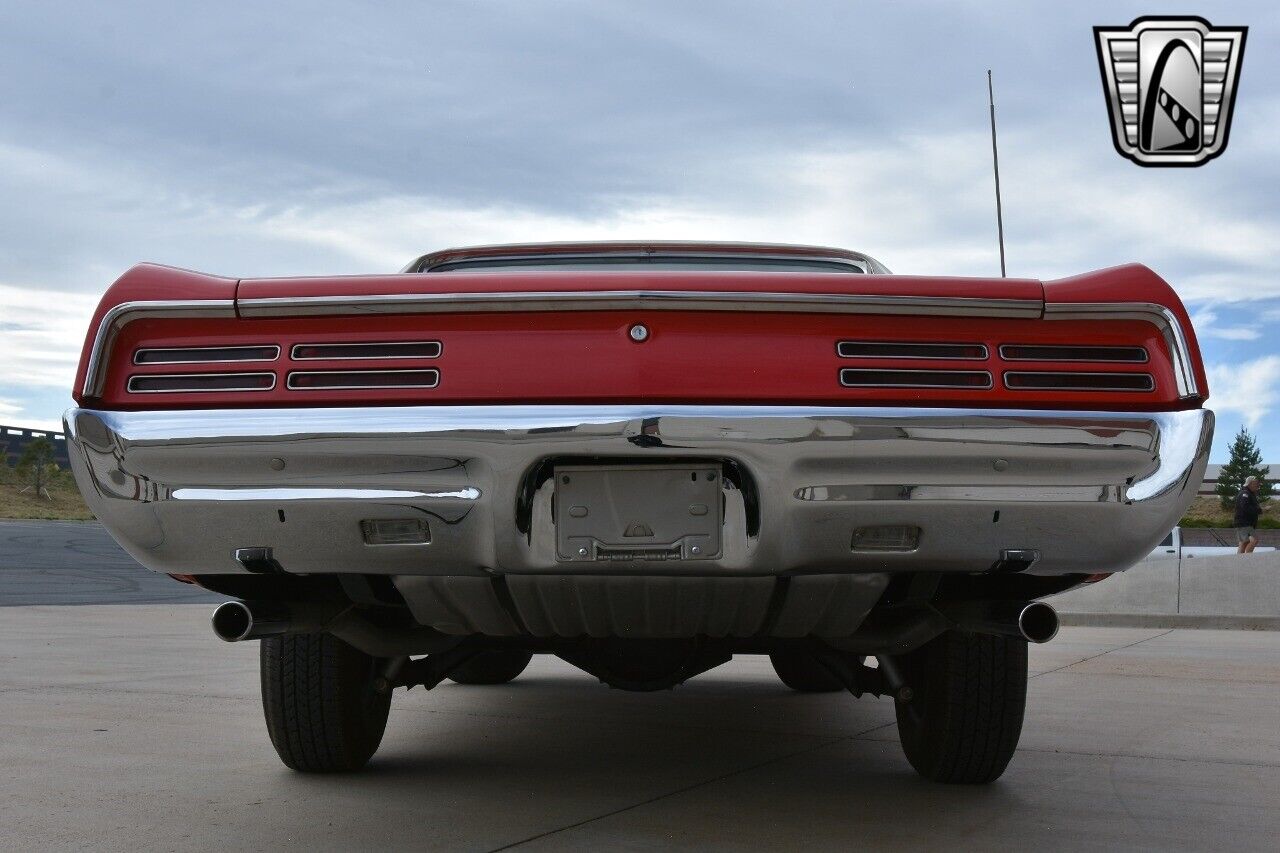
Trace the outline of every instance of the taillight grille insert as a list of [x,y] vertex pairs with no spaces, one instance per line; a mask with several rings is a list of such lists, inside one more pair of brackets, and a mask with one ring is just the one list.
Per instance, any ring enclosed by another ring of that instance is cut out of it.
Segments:
[[842,368],[840,372],[840,382],[844,387],[870,388],[941,388],[988,389],[992,387],[992,377],[988,371],[973,371]]
[[200,373],[178,374],[136,374],[129,377],[127,387],[128,393],[194,393],[271,391],[275,387],[276,377],[273,372],[256,373]]
[[443,345],[438,341],[421,341],[415,342],[310,343],[293,345],[290,355],[293,361],[316,360],[369,360],[392,359],[432,359],[440,357]]
[[437,369],[396,369],[388,370],[312,371],[295,371],[288,375],[286,386],[289,390],[354,390],[377,389],[430,389],[438,386],[440,375]]
[[893,341],[850,341],[837,342],[837,353],[842,358],[960,360],[984,360],[988,358],[988,350],[985,344],[969,343],[897,342]]
[[133,363],[137,365],[150,364],[189,364],[235,362],[273,362],[279,357],[281,349],[278,345],[233,345],[221,347],[163,347],[141,348],[134,353]]
[[1124,363],[1146,363],[1149,359],[1146,349],[1140,346],[1077,345],[1047,344],[1004,344],[999,347],[1000,358],[1007,361],[1105,362]]
[[1141,392],[1155,391],[1155,383],[1151,374],[1126,372],[1094,373],[1063,371],[1013,371],[1004,373],[1004,385],[1011,390],[1066,391]]

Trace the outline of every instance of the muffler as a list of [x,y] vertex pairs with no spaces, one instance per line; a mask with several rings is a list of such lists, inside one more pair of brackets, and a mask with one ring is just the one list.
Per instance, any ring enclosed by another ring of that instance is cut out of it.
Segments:
[[214,633],[221,639],[228,642],[251,640],[288,633],[293,624],[287,609],[273,602],[228,601],[217,607],[210,618]]
[[954,602],[937,606],[959,629],[973,632],[1018,637],[1037,644],[1047,643],[1057,635],[1059,628],[1059,619],[1055,609],[1044,602],[997,601],[979,602]]

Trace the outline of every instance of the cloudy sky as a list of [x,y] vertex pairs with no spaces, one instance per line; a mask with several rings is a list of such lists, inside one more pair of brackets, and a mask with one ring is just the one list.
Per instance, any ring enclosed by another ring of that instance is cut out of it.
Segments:
[[[237,277],[390,271],[428,249],[479,242],[613,237],[768,240],[842,245],[866,251],[901,273],[997,273],[984,69],[996,72],[1010,275],[1050,278],[1129,261],[1146,262],[1174,285],[1195,315],[1219,418],[1215,461],[1242,422],[1258,433],[1267,458],[1280,461],[1280,78],[1280,10],[1275,3],[1198,3],[1179,9],[1132,3],[750,3],[489,2],[112,4],[13,0],[0,13],[0,423],[54,426],[63,410],[88,316],[104,288],[129,265],[145,259]],[[1193,11],[1216,23],[1251,27],[1229,150],[1200,169],[1142,169],[1116,155],[1111,142],[1090,28],[1172,11]]]

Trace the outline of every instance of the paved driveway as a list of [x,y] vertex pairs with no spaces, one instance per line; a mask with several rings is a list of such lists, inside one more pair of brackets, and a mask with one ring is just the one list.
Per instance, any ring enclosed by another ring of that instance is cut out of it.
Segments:
[[118,604],[216,602],[224,599],[211,593],[144,569],[117,545],[101,525],[93,522],[0,521],[0,606],[44,604]]
[[917,779],[900,755],[888,702],[837,695],[802,696],[782,688],[762,658],[743,658],[668,693],[630,694],[608,689],[554,659],[539,659],[516,683],[498,687],[446,686],[397,694],[386,740],[365,773],[313,778],[284,771],[268,744],[258,699],[255,643],[227,645],[210,636],[205,606],[8,607],[0,617],[0,849],[262,849],[621,850],[902,849],[1273,850],[1280,833],[1280,633],[1068,628],[1049,646],[1034,647],[1029,710],[1021,747],[1004,779],[986,788],[936,786]]

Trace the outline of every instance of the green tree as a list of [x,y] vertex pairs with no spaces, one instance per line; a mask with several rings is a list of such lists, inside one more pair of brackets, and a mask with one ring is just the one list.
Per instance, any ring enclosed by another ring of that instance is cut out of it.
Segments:
[[1232,442],[1229,452],[1229,461],[1221,468],[1216,489],[1223,508],[1233,507],[1234,500],[1247,477],[1254,476],[1258,478],[1261,484],[1259,499],[1266,500],[1272,495],[1273,484],[1268,479],[1270,467],[1261,465],[1262,455],[1257,445],[1255,437],[1242,426]]
[[26,484],[22,491],[34,489],[36,495],[47,500],[52,500],[48,490],[49,483],[57,481],[59,470],[54,460],[55,449],[49,438],[39,437],[27,443],[17,461],[16,470],[22,482]]

